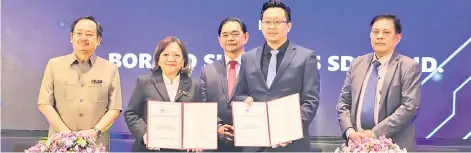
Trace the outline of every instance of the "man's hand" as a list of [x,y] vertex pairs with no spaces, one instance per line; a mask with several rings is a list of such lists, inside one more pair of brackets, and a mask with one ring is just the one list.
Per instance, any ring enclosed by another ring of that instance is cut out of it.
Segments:
[[367,137],[364,133],[360,132],[353,132],[349,135],[348,139],[354,141],[359,141],[363,138],[367,138]]
[[[147,137],[148,139],[147,134],[148,133],[144,134],[143,139],[145,145],[147,146],[147,139],[148,141]],[[146,147],[150,150],[160,150],[160,148]]]
[[223,136],[225,139],[230,141],[233,140],[233,126],[225,124],[225,125],[220,126],[217,130],[219,134]]
[[94,138],[95,139],[97,139],[98,135],[97,137],[97,132],[93,129],[87,129],[89,130],[84,130],[79,132],[85,133],[84,134]]
[[365,130],[360,132],[362,133],[368,138],[375,138],[376,136],[373,131],[369,130]]
[[250,108],[252,105],[253,101],[254,101],[252,97],[248,97],[244,100],[245,102],[248,106]]
[[272,148],[283,147],[285,147],[289,144],[293,142],[291,141],[287,142],[281,142],[278,144],[273,145]]

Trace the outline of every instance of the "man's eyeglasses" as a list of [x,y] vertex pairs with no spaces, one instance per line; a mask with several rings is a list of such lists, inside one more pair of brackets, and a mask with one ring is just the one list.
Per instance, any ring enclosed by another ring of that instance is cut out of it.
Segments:
[[276,26],[278,26],[284,23],[288,23],[288,21],[278,20],[274,20],[276,21],[262,21],[262,24],[268,26],[274,24]]

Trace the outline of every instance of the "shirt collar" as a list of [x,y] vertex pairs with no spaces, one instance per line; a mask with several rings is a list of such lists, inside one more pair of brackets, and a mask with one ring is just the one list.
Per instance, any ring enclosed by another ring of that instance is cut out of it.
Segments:
[[[72,53],[68,55],[70,60],[71,65],[76,64],[80,63],[79,62],[77,57],[75,53]],[[90,58],[86,61],[91,65],[89,66],[93,66],[96,62],[96,58],[98,57],[94,54],[90,56]]]
[[166,74],[162,73],[163,81],[164,79],[165,84],[174,84],[180,81],[180,74],[179,74],[172,80],[169,79]]
[[[288,40],[280,46],[277,50],[280,52],[278,53],[285,53],[287,51],[289,44],[289,40]],[[268,44],[269,43],[265,42],[263,50],[263,54],[268,55],[266,54],[270,54],[271,51],[276,49],[271,48]]]
[[[241,63],[241,58],[242,54],[240,55],[234,59],[232,60],[235,60],[237,63],[238,64],[240,65]],[[231,57],[230,59],[226,54],[225,56],[225,64],[228,65],[230,61],[232,61]]]
[[378,59],[376,55],[376,53],[374,53],[372,62],[377,61],[378,61],[382,64],[380,65],[386,65],[386,63],[388,63],[390,59],[391,58],[394,51],[392,52],[391,52],[382,57]]

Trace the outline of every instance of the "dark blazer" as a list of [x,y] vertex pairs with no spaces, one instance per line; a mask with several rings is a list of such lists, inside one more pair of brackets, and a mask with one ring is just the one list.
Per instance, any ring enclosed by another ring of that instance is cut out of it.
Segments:
[[271,149],[273,148],[243,148],[247,151],[261,151],[276,152],[280,151],[285,152],[309,152],[311,148],[309,137],[308,127],[315,116],[319,105],[320,83],[320,77],[317,65],[317,60],[315,52],[306,48],[302,47],[290,42],[280,66],[272,83],[271,87],[267,87],[265,79],[261,70],[260,64],[262,59],[263,45],[243,54],[238,83],[234,100],[240,101],[244,101],[246,97],[251,96],[255,102],[260,101],[267,101],[297,93],[299,93],[300,97],[301,114],[303,126],[304,138],[295,141],[285,147]]
[[[233,125],[232,116],[232,112],[231,101],[234,97],[235,89],[229,98],[227,94],[228,90],[227,79],[227,70],[226,65],[224,59],[220,59],[202,68],[201,73],[201,88],[203,100],[209,102],[218,102],[218,122],[222,124],[226,124]],[[233,141],[227,141],[221,138],[218,141],[218,151],[225,152],[242,151],[240,147],[234,147]]]
[[[144,134],[147,133],[147,101],[148,99],[160,101],[170,101],[170,99],[163,80],[162,75],[162,71],[156,70],[147,75],[139,76],[135,87],[126,110],[123,114],[128,127],[130,131],[135,138],[135,141],[132,147],[131,151],[136,152],[142,152],[151,151],[146,148],[143,139]],[[185,74],[180,74],[180,79],[179,86],[178,90],[184,91],[191,94],[187,95],[183,94],[185,92],[177,92],[175,102],[198,102],[202,101],[200,87],[199,82],[193,80]],[[166,152],[171,151],[175,151],[177,150],[160,149]]]
[[[203,100],[209,102],[218,102],[218,121],[222,124],[228,124],[232,125],[232,116],[230,104],[231,101],[234,96],[234,94],[230,97],[228,97],[227,92],[227,72],[225,63],[223,59],[220,59],[202,68],[200,77]],[[235,90],[232,91],[235,93]]]

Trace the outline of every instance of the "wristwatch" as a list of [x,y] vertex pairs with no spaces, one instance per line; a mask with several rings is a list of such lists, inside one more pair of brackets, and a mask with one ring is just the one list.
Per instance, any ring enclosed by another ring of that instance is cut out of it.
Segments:
[[95,131],[96,132],[98,137],[100,137],[102,135],[102,131],[95,127],[93,127],[93,131],[94,129]]

